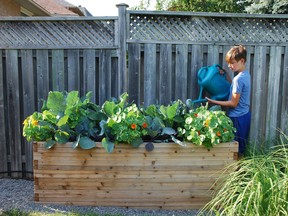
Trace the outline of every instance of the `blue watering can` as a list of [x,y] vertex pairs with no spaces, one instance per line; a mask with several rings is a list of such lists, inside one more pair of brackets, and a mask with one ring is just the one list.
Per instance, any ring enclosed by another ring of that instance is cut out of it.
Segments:
[[[207,99],[203,99],[202,96],[203,90],[204,90],[208,93],[210,98],[216,100],[228,100],[228,98],[230,90],[230,84],[226,79],[226,73],[224,69],[218,64],[214,64],[215,65],[200,68],[198,72],[198,83],[200,87],[200,91],[198,99],[193,101],[191,99],[187,99],[186,104],[189,106],[194,104],[197,103],[207,102]],[[224,74],[220,74],[219,70],[223,70]]]

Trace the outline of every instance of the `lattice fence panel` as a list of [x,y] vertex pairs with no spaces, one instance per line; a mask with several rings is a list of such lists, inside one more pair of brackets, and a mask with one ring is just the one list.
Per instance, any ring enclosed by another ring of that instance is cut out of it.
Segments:
[[154,41],[192,42],[209,43],[213,42],[222,43],[256,43],[254,44],[263,43],[288,43],[288,19],[266,18],[258,18],[228,17],[200,17],[186,16],[142,14],[136,14],[130,13],[129,34],[129,40]]
[[87,47],[91,48],[98,47],[108,47],[115,46],[115,20],[75,20],[69,21],[62,19],[58,20],[50,20],[40,21],[36,20],[32,21],[16,20],[6,21],[5,20],[0,22],[0,47],[3,48],[77,48],[82,48]]

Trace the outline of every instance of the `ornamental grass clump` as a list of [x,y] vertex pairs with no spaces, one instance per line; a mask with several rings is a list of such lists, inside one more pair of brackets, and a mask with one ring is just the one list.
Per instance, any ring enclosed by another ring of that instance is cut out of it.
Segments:
[[227,168],[230,174],[223,174],[222,179],[218,181],[219,187],[212,200],[200,211],[199,215],[205,215],[209,212],[213,215],[235,216],[239,215],[252,215],[263,216],[261,215],[281,216],[288,215],[288,139],[287,135],[282,135],[282,142],[276,146],[270,149],[270,152],[262,155],[254,155],[242,159],[228,167]]
[[208,105],[204,106],[201,106],[194,110],[194,109],[190,110],[184,117],[184,122],[182,127],[178,127],[178,136],[183,138],[184,141],[191,142],[197,145],[202,145],[208,148],[210,148],[219,143],[224,142],[230,141],[234,139],[234,133],[235,129],[232,122],[230,118],[226,116],[224,111],[219,110],[213,111],[208,109]]

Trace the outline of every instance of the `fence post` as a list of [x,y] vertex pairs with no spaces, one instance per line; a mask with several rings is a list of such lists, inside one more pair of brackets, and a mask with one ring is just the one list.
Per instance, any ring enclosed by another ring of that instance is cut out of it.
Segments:
[[118,93],[121,94],[125,92],[127,92],[128,87],[127,82],[127,76],[126,57],[126,49],[127,51],[126,45],[127,29],[126,12],[126,8],[130,6],[128,5],[123,3],[121,4],[117,4],[118,10],[118,33],[119,31],[118,38],[119,51],[118,70]]

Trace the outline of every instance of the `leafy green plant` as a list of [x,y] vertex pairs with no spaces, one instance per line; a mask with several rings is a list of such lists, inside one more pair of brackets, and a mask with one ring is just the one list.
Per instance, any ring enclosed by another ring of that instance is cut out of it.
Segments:
[[214,111],[208,110],[208,104],[205,106],[201,106],[194,110],[194,109],[190,110],[184,117],[185,121],[182,127],[178,127],[178,136],[183,138],[184,142],[185,141],[191,142],[197,145],[203,145],[208,148],[210,148],[217,144],[221,142],[225,142],[230,141],[234,139],[234,133],[235,129],[232,122],[230,118],[225,115],[225,112],[221,111]]
[[54,91],[49,93],[47,101],[44,101],[42,109],[42,113],[35,112],[24,120],[23,135],[29,141],[45,141],[46,148],[50,148],[57,143],[65,143],[69,141],[74,141],[73,146],[76,147],[79,145],[85,149],[94,147],[101,130],[97,123],[106,116],[100,112],[100,107],[90,102],[91,92],[88,92],[84,98],[80,98],[77,91],[63,92]]
[[212,200],[199,212],[199,215],[205,215],[209,212],[213,215],[237,216],[238,215],[276,215],[274,216],[288,215],[288,139],[287,135],[282,134],[281,144],[278,143],[267,153],[252,155],[253,156],[243,158],[227,167],[223,170],[223,174],[216,183],[217,186]]
[[142,111],[146,117],[147,121],[149,124],[148,130],[149,130],[150,139],[153,141],[158,141],[156,140],[163,142],[172,140],[177,142],[175,136],[177,135],[177,131],[175,129],[179,126],[177,125],[182,125],[184,121],[184,115],[186,112],[186,106],[182,101],[178,100],[177,100],[166,106],[162,105],[155,105],[153,104],[145,108],[142,108]]
[[151,105],[145,108],[138,108],[135,103],[128,103],[128,94],[124,93],[118,99],[112,98],[104,103],[100,106],[90,102],[91,92],[89,92],[82,98],[80,98],[77,91],[67,92],[61,92],[55,91],[49,93],[47,100],[43,103],[42,112],[35,112],[24,120],[23,135],[29,141],[44,141],[45,147],[50,148],[57,143],[73,142],[73,148],[80,147],[84,149],[90,149],[95,147],[95,142],[100,141],[107,152],[113,152],[116,143],[127,143],[137,147],[144,142],[174,142],[180,145],[186,146],[185,141],[192,142],[198,145],[203,145],[208,148],[221,142],[232,141],[234,129],[231,120],[221,111],[211,111],[202,106],[196,109],[189,110],[183,102],[179,100],[172,102],[168,106],[160,105]]
[[135,147],[137,147],[144,142],[143,141],[142,137],[148,134],[147,128],[148,126],[145,116],[142,113],[134,103],[128,105],[127,102],[128,95],[129,94],[125,93],[120,96],[120,100],[115,102],[116,101],[107,101],[103,104],[102,108],[104,113],[108,116],[107,120],[101,122],[102,127],[104,130],[105,136],[102,140],[102,145],[106,150],[108,152],[112,152],[114,148],[114,144],[121,143],[126,143],[130,144]]

